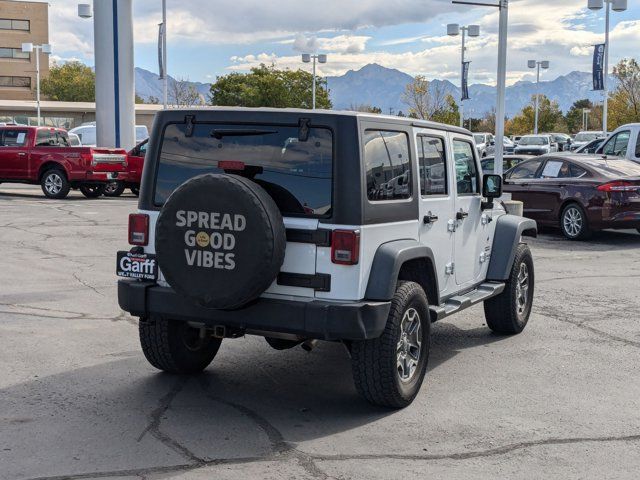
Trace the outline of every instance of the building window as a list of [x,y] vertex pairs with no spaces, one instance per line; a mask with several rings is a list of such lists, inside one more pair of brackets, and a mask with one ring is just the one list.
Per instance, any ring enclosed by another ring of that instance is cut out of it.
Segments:
[[0,87],[22,87],[31,88],[31,77],[5,76],[0,76]]
[[5,30],[11,30],[30,31],[30,21],[28,20],[4,19],[0,19],[0,29]]
[[30,52],[22,52],[22,50],[17,48],[12,48],[0,47],[0,58],[4,58],[23,59],[30,60]]

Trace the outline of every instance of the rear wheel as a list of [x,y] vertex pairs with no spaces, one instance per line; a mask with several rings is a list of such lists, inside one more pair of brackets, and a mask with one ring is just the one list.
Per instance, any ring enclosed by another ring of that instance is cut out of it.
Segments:
[[70,190],[70,185],[64,172],[57,168],[53,168],[44,173],[41,178],[41,188],[46,197],[54,199],[62,199],[66,197]]
[[529,319],[533,302],[534,290],[534,266],[532,257],[529,247],[525,244],[520,244],[517,249],[510,275],[506,283],[504,291],[499,295],[484,302],[485,317],[489,328],[497,333],[510,335],[522,333]]
[[142,350],[149,363],[156,368],[170,373],[187,374],[199,373],[209,365],[219,350],[222,340],[208,335],[201,335],[201,330],[191,327],[185,322],[157,317],[149,320],[141,319],[139,323],[139,334]]
[[589,226],[587,216],[583,208],[576,203],[569,203],[563,210],[560,219],[560,227],[563,234],[568,240],[584,240],[590,238],[592,233]]
[[136,196],[139,196],[140,189],[138,188],[140,187],[130,187],[130,191]]
[[79,189],[84,196],[88,198],[97,198],[104,194],[105,190],[105,185],[101,184],[88,184],[84,185],[81,185]]
[[110,182],[105,186],[104,191],[104,195],[108,197],[116,197],[121,196],[125,189],[125,186],[123,182]]
[[381,336],[375,339],[351,342],[352,370],[357,392],[372,404],[392,408],[402,408],[408,406],[418,394],[425,375],[429,353],[430,331],[431,323],[427,298],[421,286],[414,282],[400,281],[396,290],[385,329]]

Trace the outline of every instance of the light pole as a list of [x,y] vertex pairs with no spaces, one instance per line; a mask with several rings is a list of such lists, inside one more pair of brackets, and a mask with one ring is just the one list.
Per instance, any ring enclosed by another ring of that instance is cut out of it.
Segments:
[[535,103],[535,115],[534,134],[538,135],[539,111],[539,91],[540,73],[540,69],[549,69],[550,65],[550,61],[544,61],[528,60],[528,68],[537,68],[536,84]]
[[471,37],[478,37],[480,34],[480,29],[479,25],[460,26],[459,24],[447,24],[447,35],[452,36],[457,36],[461,34],[462,41],[461,58],[461,92],[460,115],[460,126],[464,128],[464,99],[466,101],[464,89],[465,67],[465,55],[466,49],[465,42],[467,33]]
[[22,47],[21,49],[23,53],[35,53],[36,59],[36,92],[37,114],[37,125],[41,127],[41,117],[40,94],[40,53],[47,54],[51,54],[51,45],[47,44],[37,45],[32,44],[34,43],[22,43]]
[[166,0],[162,0],[162,60],[163,70],[162,74],[163,86],[163,108],[167,110],[168,100],[168,86],[167,63],[167,43],[166,39],[167,37]]
[[313,74],[312,97],[312,109],[315,110],[316,108],[316,62],[323,64],[327,63],[327,54],[310,55],[312,54],[302,54],[302,62],[307,63],[313,62]]
[[583,111],[583,129],[584,131],[588,131],[589,127],[589,114],[591,111],[590,109],[584,108]]
[[610,12],[611,8],[617,12],[621,12],[627,10],[627,0],[588,0],[588,8],[595,11],[602,9],[606,2],[605,29],[605,48],[604,61],[605,65],[603,82],[604,88],[603,121],[603,132],[606,134],[608,130],[608,85],[609,63],[609,53],[610,21]]

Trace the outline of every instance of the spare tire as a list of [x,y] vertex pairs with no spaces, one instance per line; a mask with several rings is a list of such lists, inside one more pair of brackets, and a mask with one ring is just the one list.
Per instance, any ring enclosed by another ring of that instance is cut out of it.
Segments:
[[177,293],[205,307],[216,309],[237,309],[258,298],[271,284],[279,272],[284,260],[286,244],[286,232],[281,214],[275,203],[261,186],[243,177],[221,174],[207,174],[192,178],[175,190],[167,200],[158,217],[155,244],[158,263],[166,280]]

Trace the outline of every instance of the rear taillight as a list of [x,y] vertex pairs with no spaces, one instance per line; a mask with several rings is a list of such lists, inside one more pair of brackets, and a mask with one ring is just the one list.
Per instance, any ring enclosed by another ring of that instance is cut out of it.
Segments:
[[145,214],[129,214],[129,221],[128,236],[129,244],[139,246],[144,246],[148,245],[149,237],[149,216]]
[[348,265],[354,265],[358,263],[359,259],[360,233],[357,231],[339,230],[335,230],[332,234],[331,258],[333,264]]
[[626,181],[614,181],[616,182],[611,182],[598,186],[597,190],[605,192],[631,192],[640,190],[640,185],[631,183]]
[[92,165],[93,159],[93,154],[91,153],[81,153],[80,155],[82,159],[84,162],[85,166],[89,166]]

